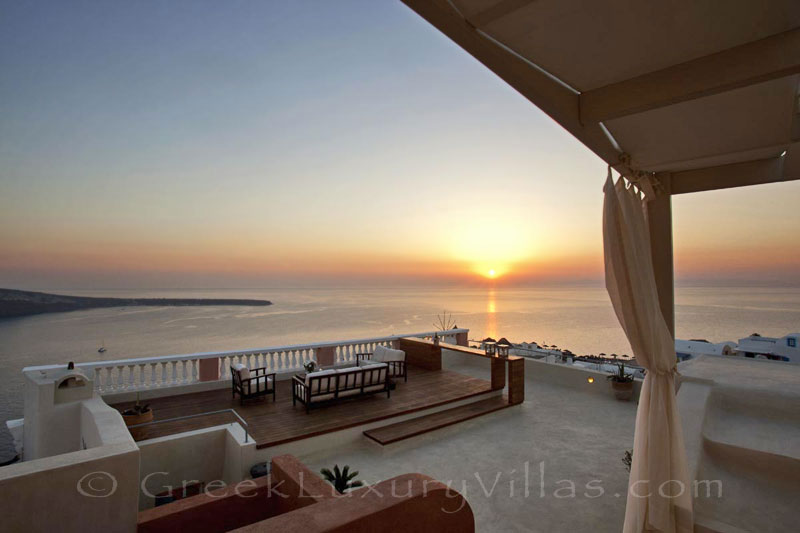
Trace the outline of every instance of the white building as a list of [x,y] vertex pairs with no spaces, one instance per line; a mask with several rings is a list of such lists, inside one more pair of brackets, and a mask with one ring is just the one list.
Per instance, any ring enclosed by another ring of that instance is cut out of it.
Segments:
[[704,339],[696,339],[688,340],[676,339],[675,344],[676,354],[679,361],[683,361],[697,357],[701,355],[737,355],[737,344],[732,341],[728,341],[717,343],[712,343]]
[[798,348],[798,339],[800,339],[800,333],[792,333],[779,338],[767,337],[756,334],[751,335],[745,338],[739,339],[738,352],[743,356],[753,358],[764,358],[775,360],[796,362],[800,361],[800,348]]

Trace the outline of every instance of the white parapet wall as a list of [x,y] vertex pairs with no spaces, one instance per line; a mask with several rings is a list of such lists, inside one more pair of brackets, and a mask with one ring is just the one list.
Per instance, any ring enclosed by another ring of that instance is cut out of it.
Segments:
[[[541,381],[574,389],[578,391],[608,396],[613,394],[613,389],[608,379],[609,373],[564,363],[550,363],[540,360],[525,358],[525,371],[526,375],[537,381]],[[634,379],[634,389],[633,400],[637,402],[642,384],[642,379]]]
[[[345,365],[355,362],[357,353],[372,352],[377,345],[390,346],[402,337],[415,337],[429,339],[436,335],[444,342],[455,343],[466,342],[469,329],[455,328],[451,330],[410,333],[369,338],[268,347],[237,351],[200,353],[77,363],[76,370],[85,374],[92,382],[95,390],[115,401],[123,401],[134,398],[138,392],[142,398],[176,394],[178,390],[185,392],[196,392],[221,387],[230,380],[230,366],[241,362],[250,368],[265,368],[283,378],[288,379],[311,360],[316,360],[321,352],[329,354],[332,358],[328,365]],[[62,370],[64,366],[46,365],[24,368],[23,372],[28,376],[36,376],[41,373]]]
[[706,533],[724,533],[736,531],[791,531],[797,529],[796,503],[800,497],[800,365],[729,356],[703,355],[677,365],[683,378],[677,399],[690,472],[694,485],[702,489],[693,491],[694,503],[695,531]]
[[25,418],[22,424],[24,461],[0,468],[0,522],[4,531],[57,531],[62,532],[109,531],[132,532],[136,530],[139,492],[139,449],[127,429],[120,413],[106,404],[94,390],[91,378],[79,370],[63,366],[25,373]]
[[[563,386],[577,391],[608,396],[613,396],[613,389],[608,379],[609,373],[566,363],[560,363],[548,362],[542,359],[525,358],[525,371],[526,379],[545,382],[549,384]],[[443,354],[443,368],[453,370],[486,379],[490,374],[490,359],[444,349]],[[634,401],[638,400],[643,380],[636,378],[634,382]]]
[[136,532],[138,491],[139,451],[134,442],[99,447],[10,465],[0,469],[0,513],[3,531],[50,531],[63,533],[95,531]]
[[249,476],[249,469],[255,462],[256,443],[250,437],[245,443],[245,432],[237,422],[138,442],[141,455],[139,510],[154,507],[155,495],[175,489],[181,490],[185,487],[200,482],[207,484],[209,490],[241,481]]
[[129,434],[119,413],[105,404],[98,396],[69,403],[71,408],[59,410],[63,419],[49,431],[39,428],[42,441],[57,440],[60,430],[69,426],[68,439],[69,445],[74,451],[25,461],[0,468],[0,513],[3,531],[54,531],[65,532],[108,531],[132,532],[136,530],[138,506],[139,449]]

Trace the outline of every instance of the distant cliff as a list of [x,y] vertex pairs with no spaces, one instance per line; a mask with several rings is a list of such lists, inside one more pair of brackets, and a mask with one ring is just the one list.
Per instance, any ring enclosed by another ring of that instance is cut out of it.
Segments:
[[37,292],[8,289],[0,289],[0,319],[53,312],[61,312],[94,308],[142,306],[262,306],[273,305],[269,300],[231,299],[190,299],[168,298],[118,298],[84,297],[52,294]]

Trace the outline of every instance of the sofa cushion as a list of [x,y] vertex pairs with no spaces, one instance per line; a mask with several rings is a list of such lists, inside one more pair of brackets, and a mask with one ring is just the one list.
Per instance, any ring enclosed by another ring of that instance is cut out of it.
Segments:
[[334,393],[327,393],[325,394],[312,395],[311,398],[311,402],[319,402],[329,400],[334,398],[335,397]]
[[372,356],[372,361],[378,362],[401,361],[405,361],[405,351],[388,348],[379,344],[375,349]]
[[386,374],[389,367],[385,364],[379,366],[375,366],[370,369],[365,369],[363,375],[363,379],[365,387],[378,384],[385,383],[386,379]]
[[241,363],[236,363],[233,368],[237,372],[240,380],[250,379],[250,371],[245,365]]
[[307,373],[305,377],[305,381],[307,385],[312,377],[317,377],[336,373],[336,370],[332,369],[327,369],[329,370],[321,370],[313,372]]
[[256,382],[261,389],[267,388],[268,389],[272,387],[273,379],[271,376],[262,376],[251,382],[251,386],[255,388]]
[[334,393],[336,386],[336,379],[327,379],[315,380],[311,383],[311,378],[336,375],[336,370],[331,369],[329,370],[324,370],[306,374],[305,383],[307,385],[311,384],[311,394],[329,393]]
[[356,387],[360,388],[362,376],[362,369],[358,367],[350,367],[336,370],[339,375],[339,382],[338,386],[340,391],[348,389],[352,389]]

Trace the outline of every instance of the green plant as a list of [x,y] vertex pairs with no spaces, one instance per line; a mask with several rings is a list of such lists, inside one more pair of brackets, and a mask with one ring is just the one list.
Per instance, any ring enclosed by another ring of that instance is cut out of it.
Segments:
[[633,450],[626,450],[622,459],[622,461],[626,468],[629,473],[631,471]]
[[320,472],[325,480],[332,484],[339,494],[343,494],[348,490],[363,486],[363,482],[358,480],[350,481],[360,473],[357,471],[349,472],[350,467],[346,464],[340,471],[338,464],[334,466],[333,471],[324,467]]
[[150,409],[148,404],[141,405],[139,399],[139,394],[137,393],[136,397],[136,401],[133,407],[129,409],[124,410],[122,414],[125,415],[140,415],[149,412]]
[[624,362],[616,365],[618,369],[616,373],[610,374],[606,379],[619,383],[626,383],[634,381],[633,375],[625,372],[625,367]]

